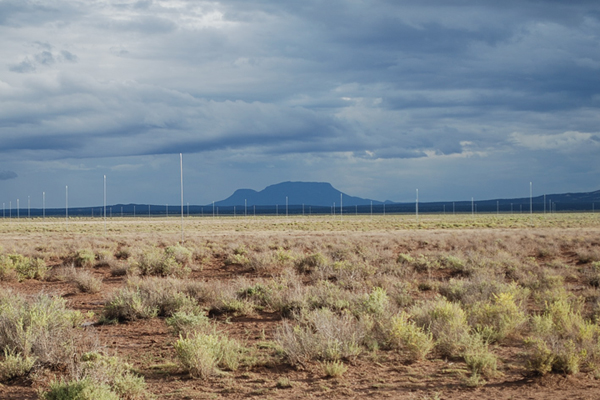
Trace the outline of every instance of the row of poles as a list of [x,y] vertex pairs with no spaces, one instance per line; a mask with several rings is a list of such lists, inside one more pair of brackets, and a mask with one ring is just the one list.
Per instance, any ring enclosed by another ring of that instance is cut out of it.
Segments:
[[[180,153],[180,169],[181,225],[181,240],[184,241],[184,196],[183,173],[183,160],[182,153]],[[103,205],[104,232],[106,235],[107,227],[107,178],[104,174],[103,181],[103,190],[104,188]],[[69,219],[68,192],[68,186],[65,186],[65,217],[67,228]],[[415,214],[417,222],[419,221],[419,190],[416,188]],[[529,213],[533,214],[533,199],[532,182],[530,182],[530,192]],[[340,193],[340,220],[343,216],[343,194]],[[45,191],[42,195],[43,210],[42,215],[45,220],[46,216],[45,201]],[[476,208],[473,197],[471,200],[471,213],[474,215]],[[19,199],[17,199],[17,218],[20,218],[20,210]],[[9,202],[9,218],[12,218],[12,202]],[[244,205],[244,215],[247,216],[247,201],[245,198]],[[30,218],[30,198],[28,195],[28,218]],[[288,215],[288,198],[286,195],[286,218]],[[333,202],[332,213],[335,217],[336,204]],[[546,212],[546,195],[544,195],[544,215]],[[553,207],[553,202],[549,202],[550,213],[552,213]],[[213,202],[212,213],[215,217],[215,202]],[[5,203],[3,203],[3,220],[5,217]],[[373,202],[371,201],[370,213],[373,214]],[[499,213],[499,200],[497,203],[497,213]],[[168,203],[166,206],[166,214],[168,218]],[[455,212],[455,204],[453,201],[453,215]],[[302,208],[302,215],[305,215],[303,203]],[[385,204],[383,204],[383,213],[385,216]],[[278,205],[276,205],[276,213],[278,216]],[[511,214],[513,211],[513,205],[511,202]],[[358,215],[358,208],[356,205],[356,212]],[[256,208],[254,208],[254,215],[256,215]],[[112,219],[112,206],[110,212]],[[189,214],[189,202],[188,204],[188,216]],[[148,211],[150,216],[150,204]],[[134,217],[135,215],[135,205],[134,207]],[[235,215],[235,205],[234,207],[234,217]],[[592,209],[594,208],[594,204],[592,204]],[[218,206],[217,208],[217,216],[218,214]],[[444,207],[443,205],[445,214],[445,204]],[[202,213],[204,216],[203,208]]]

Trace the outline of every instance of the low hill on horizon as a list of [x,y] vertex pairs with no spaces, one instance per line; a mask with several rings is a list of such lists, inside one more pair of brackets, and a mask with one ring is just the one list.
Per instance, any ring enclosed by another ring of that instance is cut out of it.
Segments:
[[304,205],[329,207],[335,203],[339,207],[341,195],[343,206],[366,206],[372,203],[376,205],[384,204],[383,202],[374,200],[351,196],[336,189],[329,183],[323,182],[291,182],[289,181],[271,185],[260,191],[256,191],[251,189],[238,189],[229,198],[215,202],[215,206],[223,207],[232,206],[263,206],[286,205],[286,197],[289,205]]

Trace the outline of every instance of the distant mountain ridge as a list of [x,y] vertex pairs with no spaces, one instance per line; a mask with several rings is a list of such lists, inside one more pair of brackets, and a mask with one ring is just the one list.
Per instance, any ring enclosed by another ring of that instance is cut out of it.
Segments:
[[[343,201],[344,213],[380,214],[391,213],[415,213],[416,202],[392,202],[388,200],[384,202],[352,196],[335,189],[331,184],[323,182],[283,182],[268,187],[260,191],[249,189],[238,189],[228,199],[205,205],[186,205],[183,212],[190,215],[239,215],[246,212],[267,215],[283,214],[287,196],[290,214],[301,214],[308,213],[325,214],[333,212],[333,204],[339,211],[341,194]],[[419,213],[469,213],[473,212],[496,213],[529,212],[531,200],[531,207],[534,213],[549,211],[557,212],[576,211],[600,211],[600,190],[585,192],[538,195],[532,198],[527,197],[477,200],[471,200],[419,202]],[[106,206],[107,217],[178,215],[181,211],[181,205],[135,204],[114,204]],[[25,209],[21,208],[21,218],[29,214],[33,217],[48,216],[65,216],[65,208],[48,208],[44,210],[37,208]],[[98,205],[94,207],[71,207],[68,212],[69,216],[101,217],[104,209]],[[11,214],[6,209],[5,218],[18,218],[17,211],[13,209]],[[249,207],[243,210],[245,204]]]
[[340,203],[340,195],[344,206],[364,206],[372,204],[379,205],[384,202],[352,196],[335,189],[330,183],[322,182],[291,182],[289,181],[271,185],[260,191],[256,191],[251,189],[238,189],[229,197],[221,201],[215,202],[215,206],[221,207],[246,205],[249,206],[261,206],[286,205],[286,198],[289,205],[304,205],[329,207],[335,203],[338,207]]
[[[267,206],[286,205],[286,199],[290,206],[297,206],[302,205],[324,207],[330,207],[334,204],[339,207],[341,194],[344,207],[365,206],[388,206],[389,212],[407,212],[410,208],[414,208],[414,202],[403,202],[381,201],[351,196],[336,189],[329,183],[323,182],[288,182],[271,185],[260,191],[249,189],[238,189],[229,197],[214,204],[219,207],[250,206]],[[545,207],[549,209],[555,205],[564,210],[575,210],[594,209],[594,202],[598,203],[596,208],[600,208],[600,190],[590,192],[554,194],[539,195],[531,198],[534,211],[543,211]],[[525,197],[519,198],[489,199],[474,201],[480,211],[511,210],[522,206],[524,210],[529,208],[530,197]],[[423,212],[436,212],[440,210],[450,209],[450,205],[458,210],[471,210],[471,201],[440,201],[419,203]]]

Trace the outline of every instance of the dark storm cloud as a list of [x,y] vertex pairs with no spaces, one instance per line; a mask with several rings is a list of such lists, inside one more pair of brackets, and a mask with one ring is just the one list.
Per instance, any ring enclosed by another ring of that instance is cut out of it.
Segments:
[[6,170],[2,171],[0,171],[0,180],[8,180],[17,178],[18,176],[15,172]]
[[457,169],[471,157],[491,160],[489,169],[533,158],[542,165],[555,163],[557,154],[581,154],[581,169],[595,162],[591,154],[598,149],[600,66],[600,3],[514,0],[491,2],[426,0],[351,2],[345,0],[280,2],[275,0],[181,1],[104,1],[89,3],[70,1],[9,1],[0,2],[0,37],[8,38],[0,52],[5,68],[0,71],[0,135],[3,160],[37,156],[45,159],[144,156],[178,153],[246,153],[253,162],[281,159],[286,171],[296,171],[302,158],[336,160],[342,173],[355,166],[365,178],[372,167],[396,170],[413,162],[449,163]]

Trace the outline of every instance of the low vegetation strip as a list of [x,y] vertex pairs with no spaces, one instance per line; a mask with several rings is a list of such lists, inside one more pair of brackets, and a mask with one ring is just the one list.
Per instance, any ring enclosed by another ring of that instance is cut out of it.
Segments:
[[[474,386],[487,388],[517,379],[568,375],[593,382],[600,374],[600,228],[486,229],[455,229],[312,233],[245,232],[197,232],[181,244],[167,234],[130,230],[117,240],[100,236],[58,237],[45,243],[5,239],[0,256],[6,273],[0,277],[6,290],[0,294],[0,380],[5,387],[39,388],[41,398],[143,398],[160,392],[157,381],[181,388],[180,378],[198,383],[218,395],[227,381],[232,393],[251,395],[248,376],[270,376],[272,390],[318,390],[319,378],[339,382],[366,369],[428,368],[439,379],[465,389]],[[148,326],[158,333],[144,345],[146,354],[120,336],[132,341],[145,339],[126,332]],[[347,390],[358,390],[362,381],[353,379]],[[125,348],[124,360],[110,351]],[[94,314],[84,311],[89,304],[97,304]],[[54,294],[43,294],[45,287],[58,291]],[[42,265],[43,273],[28,273]],[[370,389],[383,387],[375,380]]]

